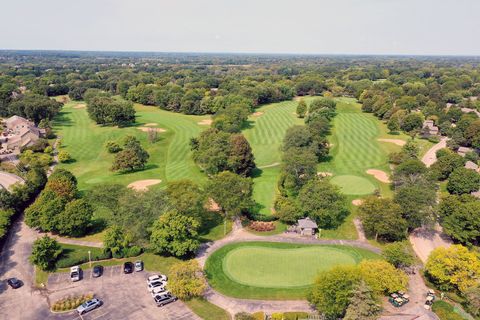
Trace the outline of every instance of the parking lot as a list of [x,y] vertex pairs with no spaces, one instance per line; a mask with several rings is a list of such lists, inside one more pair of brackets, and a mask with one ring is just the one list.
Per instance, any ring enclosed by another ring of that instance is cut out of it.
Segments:
[[152,297],[148,291],[146,280],[148,276],[153,274],[143,271],[130,274],[124,274],[122,266],[113,266],[111,267],[105,267],[103,275],[98,278],[93,278],[91,269],[83,270],[83,275],[82,280],[75,282],[70,281],[69,273],[57,273],[49,276],[47,288],[50,293],[49,297],[51,303],[69,295],[79,295],[91,292],[98,298],[104,302],[103,306],[82,316],[77,315],[76,312],[54,315],[51,319],[80,319],[84,320],[105,319],[200,319],[195,315],[181,301],[177,301],[162,307],[157,307]]

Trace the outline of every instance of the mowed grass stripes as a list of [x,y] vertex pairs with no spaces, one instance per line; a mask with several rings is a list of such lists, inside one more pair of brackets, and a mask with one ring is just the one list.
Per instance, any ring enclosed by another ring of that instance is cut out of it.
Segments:
[[[105,126],[99,126],[89,119],[86,108],[73,108],[77,103],[67,103],[53,124],[58,135],[62,137],[62,147],[70,153],[75,162],[59,165],[71,171],[77,176],[80,190],[85,190],[96,184],[103,183],[117,183],[125,185],[138,180],[149,179],[158,179],[162,180],[161,188],[165,182],[184,178],[188,178],[200,183],[207,179],[194,163],[191,154],[189,142],[192,137],[196,137],[206,127],[198,124],[205,116],[191,116],[164,111],[154,107],[135,105],[137,112],[137,117],[135,126],[124,128]],[[145,170],[124,174],[111,172],[110,168],[114,157],[106,151],[104,145],[106,141],[111,140],[120,141],[125,135],[133,135],[137,137],[151,156]],[[147,133],[137,129],[147,123],[157,123],[156,127],[163,128],[167,131],[158,134],[159,140],[154,143],[147,142]]]

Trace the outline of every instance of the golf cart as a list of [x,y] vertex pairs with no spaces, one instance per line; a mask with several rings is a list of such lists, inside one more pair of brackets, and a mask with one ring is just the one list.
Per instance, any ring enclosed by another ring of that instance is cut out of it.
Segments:
[[393,293],[391,294],[389,298],[389,302],[394,306],[396,307],[400,307],[408,303],[410,298],[408,294],[404,294],[406,293],[399,291],[401,292]]

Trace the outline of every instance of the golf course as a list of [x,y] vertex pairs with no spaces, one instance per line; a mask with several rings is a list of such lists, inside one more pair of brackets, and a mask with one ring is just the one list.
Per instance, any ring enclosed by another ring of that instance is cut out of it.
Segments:
[[380,257],[367,250],[347,246],[327,245],[310,245],[283,243],[246,242],[227,245],[214,252],[207,261],[205,271],[210,284],[215,289],[225,295],[241,298],[264,299],[303,299],[308,289],[313,283],[315,278],[319,271],[324,271],[338,265],[354,265],[365,259],[375,259]]

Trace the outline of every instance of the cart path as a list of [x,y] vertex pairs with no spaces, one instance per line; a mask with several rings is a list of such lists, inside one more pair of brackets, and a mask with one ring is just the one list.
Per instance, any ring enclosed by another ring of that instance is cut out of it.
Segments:
[[437,151],[441,149],[446,147],[446,143],[448,139],[448,137],[443,137],[439,140],[441,141],[435,145],[428,150],[422,158],[421,161],[428,167],[429,167],[434,163],[435,163],[437,159],[436,154]]
[[413,249],[416,254],[420,259],[425,264],[428,258],[428,257],[433,250],[439,247],[447,248],[452,245],[452,240],[445,234],[443,232],[441,226],[437,224],[436,229],[418,228],[416,229],[410,234],[409,239]]

